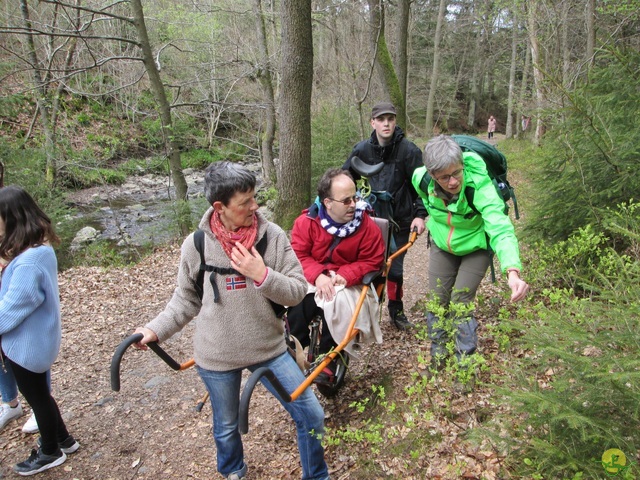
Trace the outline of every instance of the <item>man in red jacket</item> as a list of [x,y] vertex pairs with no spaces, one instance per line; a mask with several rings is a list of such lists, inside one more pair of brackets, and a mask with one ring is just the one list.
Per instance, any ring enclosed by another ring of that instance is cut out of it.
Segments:
[[[291,244],[302,265],[304,274],[310,286],[310,292],[299,305],[289,308],[288,317],[291,333],[305,346],[309,345],[308,325],[317,314],[323,317],[323,325],[319,350],[321,354],[329,352],[337,344],[332,337],[321,309],[317,305],[315,296],[321,301],[331,301],[335,296],[337,286],[351,287],[362,284],[364,275],[380,269],[384,261],[385,244],[379,228],[369,216],[367,203],[357,198],[355,182],[348,171],[337,168],[328,170],[320,180],[318,188],[318,201],[296,219],[291,236]],[[336,366],[333,361],[318,378],[318,382],[331,382]],[[344,318],[347,323],[351,318]]]

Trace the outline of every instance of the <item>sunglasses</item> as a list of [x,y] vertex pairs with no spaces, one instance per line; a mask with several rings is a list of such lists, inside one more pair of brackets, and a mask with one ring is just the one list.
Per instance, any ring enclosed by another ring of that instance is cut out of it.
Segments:
[[353,195],[355,196],[349,197],[345,198],[347,199],[339,200],[330,197],[326,197],[331,201],[341,203],[346,206],[348,206],[352,203],[357,203],[361,198],[361,197],[357,195]]

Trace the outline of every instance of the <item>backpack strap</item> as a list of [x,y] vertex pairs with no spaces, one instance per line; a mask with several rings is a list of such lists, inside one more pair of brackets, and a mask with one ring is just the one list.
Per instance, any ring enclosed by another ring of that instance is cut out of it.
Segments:
[[479,210],[475,207],[474,201],[475,189],[470,186],[466,186],[465,191],[465,197],[469,206],[473,212],[465,215],[464,218],[468,219],[480,214]]
[[197,229],[194,233],[194,245],[200,256],[200,266],[194,287],[198,296],[200,300],[202,300],[203,294],[204,272],[206,271],[206,265],[204,255],[204,233],[201,229]]
[[[204,291],[204,272],[211,272],[209,278],[214,294],[214,303],[219,303],[219,290],[216,281],[216,274],[226,275],[233,274],[241,275],[236,269],[212,266],[205,263],[204,250],[204,231],[199,229],[194,232],[194,243],[196,248],[200,255],[201,263],[194,287],[200,300],[202,300]],[[255,246],[259,254],[263,257],[267,246],[267,235],[266,233]],[[270,300],[269,301],[278,319],[281,318],[286,310],[285,307]]]

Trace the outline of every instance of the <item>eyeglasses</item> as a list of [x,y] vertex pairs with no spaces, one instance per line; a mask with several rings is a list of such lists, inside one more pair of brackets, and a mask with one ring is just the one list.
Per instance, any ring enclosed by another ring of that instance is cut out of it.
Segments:
[[358,195],[353,195],[355,196],[349,197],[345,198],[347,199],[339,200],[330,197],[326,197],[331,201],[341,203],[346,206],[348,206],[352,203],[356,203],[362,198]]
[[454,179],[459,180],[462,178],[464,169],[460,168],[449,175],[445,175],[441,177],[435,177],[437,181],[443,183],[448,184],[451,178],[456,178]]

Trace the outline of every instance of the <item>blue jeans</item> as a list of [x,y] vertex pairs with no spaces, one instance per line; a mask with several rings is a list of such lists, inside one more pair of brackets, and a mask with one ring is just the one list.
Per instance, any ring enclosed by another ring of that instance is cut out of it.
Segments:
[[9,363],[7,360],[4,360],[4,368],[0,365],[0,395],[3,403],[8,403],[18,398],[18,390],[14,375]]
[[[235,472],[241,477],[246,473],[247,468],[243,458],[243,448],[241,436],[238,430],[238,419],[242,369],[227,371],[210,371],[197,366],[197,370],[209,393],[213,412],[213,434],[217,449],[217,470],[226,477]],[[265,377],[260,380],[264,385],[280,402],[291,416],[296,424],[298,447],[302,466],[303,480],[324,480],[329,478],[328,469],[324,459],[324,450],[321,443],[321,439],[324,432],[324,411],[310,388],[306,389],[295,401],[288,403],[283,401]],[[270,368],[287,392],[291,393],[304,381],[305,377],[291,356],[286,352],[268,361],[246,367],[252,372],[261,367]]]

